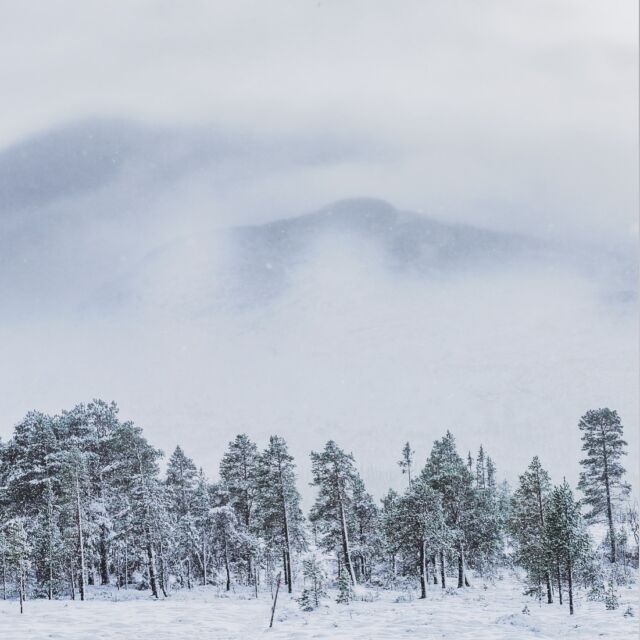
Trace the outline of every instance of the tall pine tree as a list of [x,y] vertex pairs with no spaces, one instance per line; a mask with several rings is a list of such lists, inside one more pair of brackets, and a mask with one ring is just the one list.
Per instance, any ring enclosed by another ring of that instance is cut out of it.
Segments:
[[587,456],[580,462],[584,469],[580,475],[578,487],[585,495],[584,502],[592,508],[586,516],[592,522],[604,517],[607,521],[609,533],[610,559],[612,563],[616,563],[616,533],[614,525],[614,502],[626,496],[630,487],[622,481],[625,471],[620,459],[626,454],[626,443],[623,438],[623,427],[617,412],[605,408],[588,411],[580,420],[579,427],[582,433],[582,448]]

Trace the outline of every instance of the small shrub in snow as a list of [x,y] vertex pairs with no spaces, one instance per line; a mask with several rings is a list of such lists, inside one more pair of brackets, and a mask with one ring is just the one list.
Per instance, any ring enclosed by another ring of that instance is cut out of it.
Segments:
[[633,608],[629,605],[626,609],[623,615],[624,615],[625,618],[634,617],[634,612]]
[[309,589],[304,589],[301,595],[297,601],[302,610],[308,612],[313,611],[315,607],[314,604],[314,600]]
[[321,600],[327,596],[325,587],[326,581],[326,574],[320,560],[314,556],[310,556],[303,561],[303,574],[306,582],[310,585],[304,589],[298,601],[299,604],[304,611],[311,611],[319,606]]
[[447,587],[445,591],[446,595],[451,596],[457,596],[458,594],[458,590],[452,587]]
[[605,605],[607,610],[616,610],[619,606],[619,602],[616,589],[616,585],[614,581],[610,579],[604,598]]
[[341,604],[348,604],[351,602],[353,595],[351,587],[350,581],[346,573],[343,572],[338,581],[338,595],[336,599],[336,603]]
[[526,615],[530,615],[530,611],[528,607],[529,606],[525,604],[524,608],[522,610],[522,614]]
[[396,603],[404,603],[411,602],[413,599],[413,595],[409,592],[407,592],[397,596],[394,601]]

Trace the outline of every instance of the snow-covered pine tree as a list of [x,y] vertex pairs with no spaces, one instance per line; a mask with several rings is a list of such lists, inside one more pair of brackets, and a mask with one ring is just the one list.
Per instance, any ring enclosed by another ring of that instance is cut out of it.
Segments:
[[235,511],[239,524],[244,527],[247,542],[245,550],[247,583],[251,583],[253,579],[253,567],[252,550],[249,536],[253,530],[254,503],[256,487],[255,476],[258,453],[256,444],[245,434],[238,434],[234,440],[230,442],[220,464],[220,475],[223,488],[229,496],[229,504]]
[[216,554],[220,560],[225,573],[225,583],[227,592],[231,589],[231,578],[232,568],[236,562],[243,548],[244,544],[243,535],[234,509],[227,505],[215,507],[211,509],[212,537]]
[[84,416],[88,426],[87,439],[85,447],[91,456],[91,463],[89,467],[89,475],[92,496],[90,517],[97,529],[96,542],[100,580],[102,586],[110,583],[110,571],[109,560],[111,553],[110,547],[113,530],[113,509],[116,508],[117,499],[113,492],[110,476],[116,462],[114,458],[115,452],[112,445],[111,436],[119,424],[118,415],[118,406],[113,402],[109,403],[95,398],[85,409]]
[[186,455],[180,446],[176,446],[175,450],[170,457],[167,466],[165,483],[167,490],[167,496],[169,507],[172,512],[176,514],[178,519],[189,514],[192,506],[198,475],[198,470],[193,460]]
[[39,594],[45,594],[49,600],[62,591],[63,587],[64,567],[63,555],[64,547],[58,522],[59,512],[51,482],[50,481],[45,496],[45,507],[34,521],[34,531],[32,535],[33,559],[36,580]]
[[256,517],[261,535],[272,552],[282,557],[284,574],[289,593],[293,592],[292,556],[293,551],[302,551],[306,546],[304,527],[304,518],[300,506],[300,495],[296,487],[296,476],[294,460],[288,451],[286,441],[278,436],[271,436],[268,445],[258,458],[255,472],[256,484]]
[[410,488],[412,481],[412,471],[414,456],[415,452],[413,451],[409,442],[407,441],[404,446],[402,450],[402,455],[400,460],[398,463],[404,476],[405,473],[408,477],[408,484]]
[[546,589],[547,603],[552,603],[551,570],[553,559],[545,533],[545,515],[551,490],[551,483],[548,473],[544,470],[537,455],[532,460],[527,469],[520,477],[518,487],[513,495],[511,514],[508,525],[513,538],[515,556],[518,563],[526,570],[531,589],[538,592],[544,583]]
[[486,485],[485,455],[484,449],[482,445],[480,445],[476,460],[476,489],[485,489]]
[[380,554],[381,542],[379,512],[372,496],[367,492],[363,481],[357,473],[353,483],[352,497],[353,531],[351,538],[351,545],[352,561],[358,582],[366,582],[370,580],[373,562],[374,558]]
[[504,533],[506,517],[503,509],[508,502],[508,487],[502,487],[502,495],[498,490],[495,478],[496,469],[491,459],[481,447],[477,467],[482,469],[482,473],[478,474],[477,483],[471,507],[470,524],[468,528],[467,541],[469,564],[484,577],[494,577],[504,549]]
[[496,491],[497,487],[496,474],[496,468],[494,463],[491,457],[487,455],[486,460],[486,486],[489,490]]
[[353,531],[353,490],[357,477],[353,456],[344,452],[333,440],[326,442],[323,452],[311,452],[313,485],[319,490],[309,518],[315,524],[321,536],[321,546],[329,552],[337,548],[341,549],[343,563],[353,584],[357,581],[352,559],[350,538]]
[[336,598],[336,604],[348,604],[351,602],[353,595],[351,584],[348,576],[346,573],[342,573],[338,579],[338,594]]
[[[465,548],[470,530],[473,525],[473,511],[474,501],[473,478],[468,468],[456,451],[455,438],[448,430],[445,436],[434,443],[431,453],[422,472],[421,477],[425,482],[441,495],[447,529],[456,548],[458,565],[458,589],[468,585],[468,581],[465,572]],[[443,555],[440,562],[443,563]]]
[[117,452],[117,461],[113,475],[116,488],[126,494],[130,505],[131,536],[139,542],[145,555],[149,584],[153,597],[159,597],[159,589],[157,551],[160,533],[159,521],[163,519],[163,487],[159,480],[159,471],[158,460],[163,453],[151,446],[144,437],[141,429],[130,422],[119,423],[112,436],[114,448]]
[[625,471],[620,459],[626,454],[627,443],[623,438],[623,426],[617,412],[606,408],[588,411],[580,420],[579,427],[582,433],[582,449],[587,456],[580,462],[584,469],[581,473],[578,488],[585,494],[584,502],[591,508],[586,517],[591,521],[596,521],[602,518],[606,519],[609,532],[610,562],[616,563],[616,535],[614,523],[614,503],[627,496],[629,492],[629,485],[623,482]]
[[4,533],[6,548],[6,558],[8,566],[14,578],[20,605],[20,613],[23,614],[23,604],[26,597],[26,588],[27,574],[30,568],[30,562],[29,557],[31,549],[28,539],[24,518],[13,518],[4,526]]
[[545,522],[545,532],[546,544],[555,558],[557,559],[559,571],[564,573],[567,584],[570,614],[574,614],[574,587],[575,573],[590,552],[590,540],[581,516],[579,504],[574,498],[571,488],[565,480],[562,485],[553,488],[548,503]]
[[398,555],[402,547],[402,541],[400,533],[398,514],[400,496],[395,490],[390,489],[382,500],[382,507],[380,517],[382,536],[382,551],[388,567],[388,578],[392,585],[395,581],[397,573],[397,565]]
[[430,554],[442,549],[446,543],[444,538],[445,532],[444,513],[440,494],[425,481],[423,476],[412,482],[412,486],[399,500],[396,511],[396,517],[397,535],[402,548],[413,558],[413,565],[417,566],[421,589],[421,598],[426,598],[428,579],[428,563]]
[[305,587],[298,601],[302,609],[306,611],[311,611],[319,607],[322,600],[327,597],[326,586],[327,577],[326,572],[320,559],[314,555],[310,555],[303,560],[303,574],[305,582]]
[[203,586],[209,583],[208,571],[211,561],[211,548],[212,510],[214,506],[211,495],[210,484],[201,468],[196,475],[190,512],[187,517],[190,525],[189,535],[191,542],[191,549],[200,568]]
[[192,459],[185,455],[181,447],[177,445],[168,462],[165,480],[165,489],[169,526],[172,532],[171,536],[168,541],[170,546],[168,553],[172,569],[177,573],[180,583],[190,589],[192,585],[194,555],[193,540],[198,538],[197,534],[193,535],[197,527],[192,514],[198,479],[198,470]]

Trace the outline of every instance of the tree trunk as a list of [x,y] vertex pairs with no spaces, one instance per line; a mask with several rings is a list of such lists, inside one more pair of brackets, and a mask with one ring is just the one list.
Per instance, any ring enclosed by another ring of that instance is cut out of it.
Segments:
[[437,574],[436,563],[436,557],[434,553],[431,557],[432,570],[433,580],[433,584],[436,585],[438,584]]
[[84,602],[85,596],[85,568],[84,543],[82,525],[82,517],[80,497],[80,490],[78,473],[76,469],[76,515],[78,538],[78,544],[80,564],[79,586],[80,600]]
[[283,569],[284,577],[284,581],[285,585],[288,585],[288,576],[287,565],[286,550],[283,550],[282,555]]
[[442,550],[439,555],[440,555],[440,566],[441,584],[442,590],[446,588],[445,566],[444,557],[444,553]]
[[288,576],[287,583],[288,589],[288,593],[292,594],[292,576],[291,561],[291,557],[290,552],[287,551],[286,556],[286,568]]
[[149,578],[149,582],[152,594],[155,598],[159,597],[158,593],[156,575],[155,554],[151,540],[151,535],[147,527],[147,542],[146,547],[148,564]]
[[128,571],[128,546],[126,538],[125,541],[125,546],[124,569],[124,586],[125,590],[128,590],[128,584],[129,580]]
[[206,586],[208,577],[207,574],[207,569],[206,546],[206,542],[204,538],[204,534],[203,533],[202,554],[202,558],[203,580],[203,585]]
[[349,546],[349,541],[343,502],[340,495],[338,498],[341,523],[342,545],[345,565],[348,571],[352,584],[357,584],[352,562]]
[[70,560],[70,577],[71,599],[75,601],[75,577],[74,579],[75,572],[75,568],[73,564],[73,560]]
[[163,545],[162,540],[160,540],[160,587],[163,594],[163,597],[167,598],[166,584],[165,577],[165,561]]
[[187,587],[190,591],[192,587],[191,580],[191,559],[190,555],[187,559]]
[[463,544],[459,544],[458,563],[458,588],[463,588],[465,585],[464,555]]
[[572,566],[571,557],[569,556],[567,563],[567,581],[568,585],[569,605],[569,611],[572,616],[574,613],[573,593],[572,572]]
[[4,550],[3,549],[2,560],[2,570],[3,592],[3,600],[6,600],[6,559]]
[[608,465],[608,461],[605,441],[603,436],[602,445],[604,469],[604,477],[607,508],[607,517],[609,529],[610,545],[610,559],[611,563],[616,563],[616,547],[615,530],[613,520],[612,508],[610,490],[610,483]]
[[23,614],[23,578],[22,569],[21,569],[19,574],[18,583],[19,599],[20,609],[20,613]]
[[[538,504],[540,527],[541,531],[544,531],[545,522],[544,521],[544,511],[542,499],[542,493],[540,483],[540,479],[538,474],[536,471],[536,492]],[[546,571],[545,576],[546,585],[547,591],[547,601],[550,605],[553,601],[551,585],[551,581],[549,571]]]
[[292,591],[291,553],[291,549],[289,533],[289,525],[284,488],[284,482],[281,461],[279,455],[278,460],[278,469],[280,484],[280,495],[282,507],[283,527],[285,550],[285,584],[287,584],[289,595]]
[[558,559],[556,566],[556,575],[558,587],[559,603],[562,607],[563,602],[562,591],[561,583],[561,579],[560,564]]
[[100,541],[99,545],[100,563],[100,567],[101,585],[109,585],[108,554],[108,550],[106,526],[103,524],[100,528]]
[[421,541],[420,546],[419,558],[420,560],[420,574],[421,594],[420,598],[425,600],[426,596],[427,581],[426,564],[426,560],[425,545],[424,541]]
[[51,501],[51,495],[49,492],[48,505],[48,578],[48,599],[52,601],[53,595],[53,521],[53,509]]
[[225,561],[226,579],[226,591],[230,591],[230,573],[228,555],[228,550],[226,534],[225,533],[224,544],[224,557]]

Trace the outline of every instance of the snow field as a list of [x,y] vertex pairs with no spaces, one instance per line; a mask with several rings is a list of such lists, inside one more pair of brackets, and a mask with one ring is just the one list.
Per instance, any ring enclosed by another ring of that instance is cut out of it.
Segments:
[[[638,637],[638,588],[620,588],[620,609],[608,612],[602,602],[589,602],[581,592],[577,599],[575,616],[569,616],[567,606],[539,604],[534,599],[521,595],[520,585],[506,579],[484,589],[480,584],[469,589],[444,592],[437,586],[431,586],[426,600],[417,600],[415,591],[407,592],[366,589],[360,592],[367,601],[356,601],[348,605],[336,605],[334,591],[321,608],[311,613],[302,612],[295,600],[285,592],[280,592],[273,629],[268,629],[271,601],[269,592],[261,592],[257,600],[248,591],[226,594],[214,587],[175,592],[166,600],[153,601],[145,592],[90,588],[87,602],[34,600],[26,602],[24,615],[20,616],[17,601],[0,601],[0,639],[7,640],[233,640],[264,638],[295,640],[317,639],[394,640],[401,638],[449,638],[457,640],[557,640],[634,639]],[[632,606],[634,617],[623,616],[628,606]],[[522,612],[526,604],[529,614]]]

